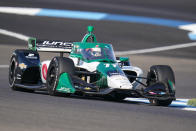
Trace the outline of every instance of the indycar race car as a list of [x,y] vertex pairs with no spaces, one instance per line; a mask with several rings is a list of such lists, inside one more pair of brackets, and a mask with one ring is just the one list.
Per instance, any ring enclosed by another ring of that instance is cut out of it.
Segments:
[[[98,43],[94,34],[93,33],[93,26],[88,26],[88,33],[83,38],[81,42],[70,42],[43,40],[38,40],[35,38],[30,38],[28,42],[28,49],[16,49],[11,57],[9,69],[9,84],[12,90],[18,90],[32,91],[39,90],[47,90],[50,96],[60,95],[68,96],[72,94],[75,95],[83,95],[101,97],[111,100],[122,100],[128,97],[136,97],[147,98],[152,105],[169,106],[175,98],[175,78],[174,73],[171,67],[167,65],[152,65],[146,77],[143,76],[143,71],[139,68],[131,65],[128,57],[115,57],[115,55],[111,44]],[[39,51],[60,53],[60,56],[56,56],[51,60],[40,62]],[[70,54],[66,57],[64,57],[64,53]],[[141,81],[145,79],[145,82]]]

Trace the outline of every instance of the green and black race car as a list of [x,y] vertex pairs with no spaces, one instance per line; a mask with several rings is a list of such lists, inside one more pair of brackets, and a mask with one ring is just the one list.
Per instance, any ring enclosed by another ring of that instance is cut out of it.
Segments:
[[[128,57],[115,57],[115,55],[111,44],[102,43],[98,43],[94,34],[93,34],[93,26],[88,26],[88,33],[84,37],[81,42],[66,42],[60,41],[38,40],[34,38],[30,38],[28,44],[29,50],[19,49],[15,50],[10,60],[9,73],[9,85],[14,90],[19,90],[24,89],[29,91],[42,90],[47,90],[50,95],[55,95],[64,94],[66,97],[72,94],[77,95],[86,95],[103,97],[105,99],[122,100],[127,97],[140,97],[149,99],[150,103],[154,105],[168,106],[175,98],[175,80],[174,73],[170,66],[166,65],[155,65],[151,67],[146,78],[143,75],[143,71],[139,68],[131,65]],[[52,52],[60,53],[60,56],[55,57],[51,60],[40,62],[39,51]],[[63,56],[64,53],[69,53],[68,57]],[[141,81],[145,78],[145,83]]]

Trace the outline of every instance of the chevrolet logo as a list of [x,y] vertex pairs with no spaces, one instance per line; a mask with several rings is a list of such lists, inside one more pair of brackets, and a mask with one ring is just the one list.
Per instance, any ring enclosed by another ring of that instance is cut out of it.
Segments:
[[22,69],[28,68],[26,67],[28,66],[23,63],[20,63],[22,64],[19,64],[19,67]]

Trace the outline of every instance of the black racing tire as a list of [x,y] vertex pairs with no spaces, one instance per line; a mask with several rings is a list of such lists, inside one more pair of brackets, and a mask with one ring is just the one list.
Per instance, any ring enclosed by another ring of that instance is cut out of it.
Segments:
[[151,80],[149,81],[147,81],[147,85],[151,85],[157,82],[160,82],[167,83],[168,81],[169,80],[173,82],[175,85],[175,78],[174,73],[172,69],[169,65],[155,65],[150,67],[150,71],[147,76],[147,78],[151,78],[147,80]]
[[18,64],[17,66],[18,62],[17,57],[14,55],[13,54],[10,60],[9,69],[8,80],[9,78],[9,85],[12,90],[18,90],[18,87],[15,86],[16,76],[16,71]]
[[[70,75],[74,75],[75,73],[75,69],[73,61],[69,58],[63,57],[54,57],[51,61],[48,69],[46,81],[46,86],[48,90],[49,95],[54,96],[62,96],[62,93],[60,93],[56,92],[56,89],[58,84],[59,78],[62,73],[68,73]],[[63,93],[65,96],[69,96],[71,94],[66,93],[66,94]]]
[[[168,89],[168,91],[170,90],[168,84],[168,80],[169,80],[175,84],[175,78],[174,73],[172,69],[169,65],[155,65],[150,68],[150,71],[147,76],[148,80],[147,81],[147,85],[149,86],[154,84],[158,82],[161,82],[165,84]],[[158,99],[149,99],[150,104],[154,106],[167,106],[171,104],[173,100],[173,99],[160,100]]]

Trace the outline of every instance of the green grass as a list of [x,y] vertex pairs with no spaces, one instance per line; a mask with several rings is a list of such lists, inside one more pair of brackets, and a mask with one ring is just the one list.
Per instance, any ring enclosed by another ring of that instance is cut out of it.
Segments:
[[196,106],[196,98],[192,99],[191,98],[188,102],[188,105],[192,106]]

